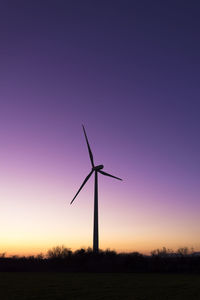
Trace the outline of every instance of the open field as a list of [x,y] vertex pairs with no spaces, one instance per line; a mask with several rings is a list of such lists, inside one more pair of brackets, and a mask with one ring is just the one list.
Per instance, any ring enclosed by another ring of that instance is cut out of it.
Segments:
[[34,299],[41,300],[55,300],[88,299],[110,299],[121,299],[144,300],[148,299],[157,300],[163,300],[167,299],[171,300],[176,299],[185,300],[196,300],[200,299],[200,275],[174,274],[130,274],[117,273],[113,274],[93,273],[18,273],[0,273],[0,300],[29,300]]

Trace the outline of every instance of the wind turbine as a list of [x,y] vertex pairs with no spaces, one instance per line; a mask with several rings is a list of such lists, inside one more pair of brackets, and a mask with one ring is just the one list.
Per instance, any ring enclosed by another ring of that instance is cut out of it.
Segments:
[[103,171],[101,170],[105,167],[103,165],[99,165],[95,166],[93,156],[88,140],[84,126],[82,125],[86,141],[88,149],[90,159],[92,168],[90,173],[86,177],[78,191],[70,203],[71,205],[83,187],[89,179],[93,173],[94,171],[95,175],[94,194],[94,218],[93,237],[93,250],[94,252],[98,252],[99,248],[99,244],[98,227],[98,173],[107,176],[120,180],[123,180],[119,178]]

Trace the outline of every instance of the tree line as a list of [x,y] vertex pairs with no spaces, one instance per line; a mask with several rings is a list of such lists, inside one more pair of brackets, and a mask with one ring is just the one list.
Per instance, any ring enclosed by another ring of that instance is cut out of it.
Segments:
[[153,250],[150,255],[145,255],[138,252],[124,253],[117,253],[116,251],[107,249],[106,251],[101,250],[97,253],[94,253],[91,248],[84,249],[83,248],[73,251],[69,248],[61,246],[50,248],[45,255],[41,254],[34,256],[16,256],[16,255],[8,257],[5,253],[0,254],[0,272],[19,271],[27,271],[56,272],[60,271],[65,272],[182,272],[190,272],[195,273],[200,272],[200,253],[194,252],[194,249],[180,248],[176,251],[165,248]]

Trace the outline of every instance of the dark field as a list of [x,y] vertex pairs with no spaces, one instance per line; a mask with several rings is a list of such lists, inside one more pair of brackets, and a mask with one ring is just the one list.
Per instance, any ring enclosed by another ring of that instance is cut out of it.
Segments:
[[67,300],[74,299],[110,299],[108,300],[117,299],[137,299],[143,300],[148,299],[157,300],[155,299],[163,300],[167,299],[171,300],[176,299],[184,300],[185,299],[192,300],[192,299],[196,300],[200,299],[200,275],[172,274],[127,274],[119,273],[117,274],[89,273],[19,273],[0,273],[0,300],[6,300],[17,299],[21,300],[38,299],[52,300],[63,299]]

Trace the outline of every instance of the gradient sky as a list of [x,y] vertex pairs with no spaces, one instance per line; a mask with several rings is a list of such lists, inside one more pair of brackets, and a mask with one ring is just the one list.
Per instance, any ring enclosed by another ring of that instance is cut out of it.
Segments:
[[69,204],[91,167],[81,125],[85,125],[96,164],[103,163],[106,171],[124,179],[123,183],[107,177],[99,176],[100,247],[115,249],[119,251],[138,251],[145,252],[165,246],[169,248],[193,247],[200,252],[200,156],[200,119],[200,5],[198,1],[86,1],[50,1],[1,1],[0,6],[0,187],[0,252],[27,254],[46,252],[50,247],[63,244],[73,249],[92,246],[93,214],[93,177],[71,207]]

